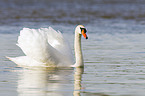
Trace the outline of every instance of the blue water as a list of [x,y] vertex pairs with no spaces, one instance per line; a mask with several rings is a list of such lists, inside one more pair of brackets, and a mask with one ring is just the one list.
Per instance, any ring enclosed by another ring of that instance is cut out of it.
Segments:
[[[0,96],[89,96],[87,95],[94,96],[145,96],[145,44],[145,21],[144,23],[145,15],[145,1],[143,0],[86,0],[52,0],[1,0],[0,7]],[[89,40],[82,39],[82,45],[85,65],[84,69],[80,68],[75,69],[69,68],[60,69],[60,68],[35,68],[29,69],[25,68],[17,67],[18,66],[4,57],[7,56],[15,57],[24,55],[24,54],[19,47],[15,45],[20,31],[23,27],[36,28],[46,27],[50,26],[57,30],[60,30],[69,42],[73,51],[74,29],[79,24],[83,24],[87,29]]]

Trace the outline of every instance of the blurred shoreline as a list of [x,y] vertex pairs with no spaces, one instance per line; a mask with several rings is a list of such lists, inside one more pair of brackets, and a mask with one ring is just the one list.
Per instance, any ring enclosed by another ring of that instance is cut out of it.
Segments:
[[60,23],[67,24],[81,24],[81,23],[85,24],[89,23],[98,19],[118,19],[131,20],[135,20],[140,21],[145,19],[145,5],[144,7],[145,1],[143,0],[60,0],[62,1],[58,0],[1,0],[0,7],[0,25],[5,25],[10,24],[12,25],[17,23],[30,22],[48,22],[51,24],[62,24]]

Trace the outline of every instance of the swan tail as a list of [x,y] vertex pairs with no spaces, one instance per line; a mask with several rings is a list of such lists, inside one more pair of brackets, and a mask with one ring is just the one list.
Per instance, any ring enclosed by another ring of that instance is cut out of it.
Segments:
[[6,58],[7,58],[15,63],[19,66],[45,66],[45,63],[39,62],[31,58],[30,58],[27,56],[13,57],[15,58],[6,56]]
[[18,58],[19,57],[14,57],[16,58],[6,56],[6,58],[10,60],[11,61],[12,61],[18,65],[20,65],[21,62],[20,61]]
[[6,56],[5,55],[6,58],[14,62],[14,58],[13,58]]

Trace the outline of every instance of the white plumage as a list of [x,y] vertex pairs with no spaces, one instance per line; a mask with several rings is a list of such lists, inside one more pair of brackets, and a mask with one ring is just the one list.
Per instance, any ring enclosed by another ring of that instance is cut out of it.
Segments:
[[13,61],[17,64],[21,66],[46,66],[50,67],[57,66],[71,66],[69,65],[73,64],[72,53],[67,41],[64,39],[62,33],[58,31],[58,32],[53,29],[53,28],[50,27],[48,28],[34,29],[24,28],[20,31],[20,35],[18,38],[18,44],[17,44],[22,50],[25,54],[27,56],[24,56],[13,58],[8,57],[9,59]]
[[[73,60],[72,53],[71,49],[67,41],[68,40],[65,40],[61,32],[57,31],[56,32],[53,28],[50,27],[48,28],[32,29],[28,28],[22,28],[24,29],[20,31],[20,35],[18,38],[18,44],[17,44],[22,50],[26,56],[14,57],[16,58],[6,57],[9,59],[14,62],[20,66],[34,66],[53,67],[69,67],[73,64]],[[84,26],[83,25],[79,25],[76,27],[75,34],[75,51],[76,63],[71,67],[80,67],[84,66],[82,53],[81,46],[81,35],[83,35],[87,40],[86,30]]]

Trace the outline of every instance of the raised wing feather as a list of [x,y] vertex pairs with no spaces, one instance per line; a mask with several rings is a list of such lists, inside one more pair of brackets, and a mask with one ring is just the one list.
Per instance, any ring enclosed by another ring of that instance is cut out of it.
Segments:
[[18,43],[17,45],[22,49],[25,54],[31,58],[35,59],[37,61],[45,63],[55,63],[53,64],[59,63],[63,63],[62,61],[62,57],[67,60],[64,61],[72,62],[72,57],[70,49],[67,42],[66,41],[63,37],[61,33],[56,31],[50,27],[48,28],[34,29],[24,28],[20,31],[20,35],[18,39]]
[[58,51],[66,57],[64,58],[71,59],[71,63],[72,61],[72,52],[70,46],[68,42],[63,36],[61,32],[59,30],[58,32],[53,29],[54,28],[49,27],[49,32],[47,32],[48,36],[47,34],[48,38],[48,41],[51,46],[52,46]]

